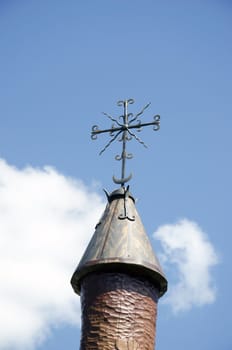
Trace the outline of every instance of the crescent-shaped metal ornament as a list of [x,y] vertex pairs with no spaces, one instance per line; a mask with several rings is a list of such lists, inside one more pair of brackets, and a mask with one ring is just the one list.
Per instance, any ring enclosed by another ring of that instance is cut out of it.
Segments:
[[120,179],[115,178],[115,176],[113,176],[113,179],[114,183],[119,184],[124,184],[129,181],[130,181],[132,177],[132,172],[128,177]]

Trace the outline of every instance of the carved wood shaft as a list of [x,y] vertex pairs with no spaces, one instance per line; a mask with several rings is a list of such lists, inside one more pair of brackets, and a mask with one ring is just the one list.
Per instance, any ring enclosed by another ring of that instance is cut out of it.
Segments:
[[155,334],[158,296],[158,291],[151,283],[144,279],[135,277],[122,273],[103,273],[99,274],[91,274],[86,276],[82,282],[81,289],[82,323],[82,329],[80,350],[116,350],[114,349],[123,350],[153,350],[155,342]]

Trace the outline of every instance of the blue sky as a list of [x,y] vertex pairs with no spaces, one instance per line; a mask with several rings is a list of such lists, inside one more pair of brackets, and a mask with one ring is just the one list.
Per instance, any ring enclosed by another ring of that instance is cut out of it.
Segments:
[[[205,262],[205,273],[198,276],[190,269],[188,274],[193,273],[197,281],[194,290],[196,301],[186,309],[175,312],[167,295],[159,305],[157,332],[157,349],[219,349],[226,350],[232,347],[230,308],[231,283],[230,279],[231,257],[231,197],[232,63],[232,4],[229,0],[161,1],[112,1],[9,0],[0,2],[0,120],[1,195],[0,210],[2,225],[1,232],[6,259],[1,262],[4,286],[12,286],[9,306],[2,315],[1,325],[6,323],[5,315],[9,316],[8,328],[2,328],[7,336],[0,338],[0,349],[27,349],[45,350],[76,349],[79,345],[79,311],[68,280],[55,288],[62,290],[53,304],[51,294],[56,292],[49,288],[46,301],[46,285],[56,283],[40,272],[46,271],[46,262],[54,268],[55,281],[65,281],[67,271],[71,274],[105,204],[102,188],[113,190],[112,174],[119,178],[121,166],[113,159],[122,146],[117,142],[99,158],[98,154],[109,138],[103,135],[96,141],[90,140],[90,130],[94,123],[105,129],[112,124],[101,112],[106,112],[116,117],[122,113],[116,102],[121,99],[134,98],[136,103],[130,106],[130,112],[138,112],[147,102],[152,102],[142,118],[149,122],[155,114],[161,114],[161,127],[158,133],[145,128],[139,135],[150,146],[147,150],[134,141],[128,143],[128,149],[135,157],[127,163],[127,172],[134,172],[130,190],[138,200],[137,207],[157,253],[169,260],[163,264],[172,290],[184,275],[178,262],[166,253],[158,232],[162,235],[165,225],[172,225],[170,229],[173,233],[177,223],[187,223],[186,236],[192,238],[186,242],[191,245],[197,236],[209,254],[207,261],[205,250],[195,258],[186,246],[179,246],[187,255],[184,260],[195,266],[200,262]],[[31,316],[36,316],[33,329],[20,329],[20,322],[14,322],[15,304],[18,309],[17,315],[27,310],[29,325]],[[211,300],[197,298],[203,294],[201,277],[209,279],[210,290],[214,296]],[[43,271],[40,264],[33,265],[29,251],[41,247],[40,257],[45,265]],[[21,278],[17,279],[3,263],[11,261],[18,267]],[[16,241],[17,227],[26,234]],[[36,296],[29,300],[25,288]],[[18,288],[22,276],[26,276],[22,288]],[[23,346],[9,339],[21,339]],[[178,231],[176,240],[180,243],[182,235]],[[71,210],[78,211],[78,215],[70,215]],[[37,289],[36,283],[41,284],[40,294]],[[55,258],[49,261],[46,253]],[[47,326],[47,333],[41,325]],[[152,238],[156,231],[156,241]]]

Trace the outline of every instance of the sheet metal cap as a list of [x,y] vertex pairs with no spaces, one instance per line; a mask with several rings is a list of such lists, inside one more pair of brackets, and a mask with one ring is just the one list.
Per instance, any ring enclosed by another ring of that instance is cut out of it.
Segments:
[[105,271],[114,272],[123,272],[148,278],[159,290],[159,296],[161,296],[167,291],[167,281],[157,258],[154,253],[150,242],[135,206],[133,197],[127,189],[123,187],[111,193],[108,197],[108,203],[102,217],[96,226],[95,231],[89,244],[77,268],[72,277],[71,282],[73,288],[76,293],[80,294],[82,279],[89,273],[96,273]]

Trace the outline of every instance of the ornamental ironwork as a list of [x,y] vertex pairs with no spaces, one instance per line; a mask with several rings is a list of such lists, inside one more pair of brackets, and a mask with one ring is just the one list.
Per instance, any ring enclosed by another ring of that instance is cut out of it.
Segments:
[[154,131],[158,131],[160,127],[160,115],[155,115],[152,122],[142,122],[139,118],[150,105],[150,103],[144,106],[140,112],[134,115],[133,113],[128,113],[128,105],[134,103],[134,99],[129,99],[127,100],[121,100],[117,102],[117,106],[123,106],[123,114],[116,119],[107,113],[103,112],[104,115],[110,119],[113,123],[112,128],[102,130],[96,125],[92,126],[91,139],[96,140],[98,135],[104,133],[109,133],[111,139],[99,153],[100,155],[116,140],[122,142],[122,150],[121,155],[115,155],[115,160],[122,161],[121,170],[121,178],[119,179],[113,176],[113,181],[117,184],[121,184],[122,188],[126,182],[128,182],[132,178],[132,174],[126,177],[125,172],[126,160],[133,158],[133,153],[127,153],[126,148],[127,141],[134,139],[142,145],[147,148],[147,145],[131,130],[135,129],[139,133],[143,127],[152,125]]

